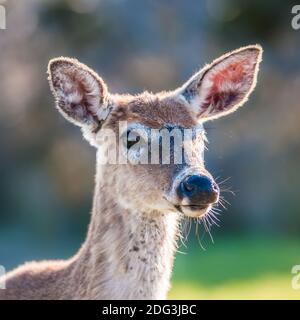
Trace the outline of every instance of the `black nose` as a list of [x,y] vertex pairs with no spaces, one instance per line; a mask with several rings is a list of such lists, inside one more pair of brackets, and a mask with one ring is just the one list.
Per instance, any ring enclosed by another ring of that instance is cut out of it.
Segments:
[[192,175],[184,179],[180,184],[178,190],[178,195],[182,198],[189,198],[190,204],[197,205],[211,204],[217,202],[219,194],[219,189],[216,183],[210,178],[206,176],[202,175]]

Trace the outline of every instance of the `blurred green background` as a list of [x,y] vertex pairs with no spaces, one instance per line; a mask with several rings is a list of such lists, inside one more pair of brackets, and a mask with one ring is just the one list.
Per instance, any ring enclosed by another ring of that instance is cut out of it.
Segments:
[[67,258],[76,252],[85,237],[91,206],[95,160],[95,150],[82,140],[79,130],[65,121],[55,109],[46,78],[46,67],[49,59],[56,56],[73,56],[96,69],[107,82],[111,91],[136,93],[145,89],[155,91],[176,88],[201,66],[225,52],[247,44],[260,43],[265,50],[257,87],[246,106],[231,116],[206,124],[210,145],[205,157],[209,170],[221,179],[231,178],[225,184],[237,194],[224,193],[229,204],[221,217],[220,227],[213,227],[211,231],[214,243],[202,226],[191,225],[186,247],[181,245],[177,254],[170,298],[221,299],[244,298],[279,299],[300,299],[300,290],[293,290],[291,268],[300,263],[300,196],[299,191],[300,169],[300,108],[299,104],[300,84],[300,32],[291,28],[291,8],[295,3],[291,1],[225,0],[188,1],[90,0],[0,1],[7,9],[7,30],[0,30],[0,227],[0,263],[8,270],[25,261],[49,258]]

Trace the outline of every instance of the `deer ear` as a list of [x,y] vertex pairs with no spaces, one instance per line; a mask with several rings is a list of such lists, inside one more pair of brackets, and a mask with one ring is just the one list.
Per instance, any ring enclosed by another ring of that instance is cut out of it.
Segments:
[[256,83],[258,69],[262,54],[262,48],[257,45],[253,45],[244,47],[224,55],[212,62],[197,73],[182,86],[177,92],[183,96],[190,106],[192,114],[200,119],[212,119],[225,115],[234,111],[246,101],[248,97],[255,87]]
[[99,128],[108,115],[110,110],[107,101],[107,89],[106,85],[99,75],[85,65],[74,59],[60,57],[50,61],[48,67],[49,82],[56,101],[56,105],[60,112],[70,121],[82,127],[87,125],[93,129]]

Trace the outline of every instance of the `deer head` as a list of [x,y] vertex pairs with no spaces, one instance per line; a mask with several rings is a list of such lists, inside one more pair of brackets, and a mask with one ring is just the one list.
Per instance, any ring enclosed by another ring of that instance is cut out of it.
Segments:
[[[146,212],[153,211],[161,212],[170,211],[178,211],[188,216],[199,217],[207,213],[219,198],[219,188],[210,173],[205,169],[204,160],[205,135],[203,122],[221,117],[233,112],[245,102],[255,86],[259,64],[261,60],[262,50],[257,44],[238,49],[222,56],[196,73],[184,84],[174,91],[155,94],[145,92],[137,96],[109,94],[105,83],[99,75],[85,65],[74,59],[64,58],[57,58],[50,61],[48,70],[50,85],[56,100],[56,106],[63,116],[81,128],[86,139],[94,146],[98,148],[98,169],[101,173],[102,182],[98,184],[98,188],[106,187],[106,191],[117,198],[119,204],[127,209]],[[174,151],[176,146],[173,130],[184,135],[187,129],[190,134],[189,139],[181,141],[181,162],[175,162],[175,152],[171,152],[170,161],[165,163],[161,154],[156,158],[156,162],[143,163],[136,160],[140,157],[153,159],[154,149],[153,144],[149,142],[149,136],[159,137],[156,151],[161,151],[164,138],[162,132],[173,135],[173,142],[168,143],[168,148]],[[121,163],[120,159],[113,163],[102,165],[100,159],[115,145],[122,149],[118,156],[126,154],[128,161]],[[118,137],[116,145],[109,139],[104,139],[108,131]],[[121,126],[125,121],[127,126]]]

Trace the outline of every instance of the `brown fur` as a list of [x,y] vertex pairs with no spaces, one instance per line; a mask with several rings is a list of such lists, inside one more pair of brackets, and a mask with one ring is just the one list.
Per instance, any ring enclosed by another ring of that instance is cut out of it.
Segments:
[[117,133],[119,121],[126,121],[132,125],[142,125],[147,128],[160,129],[168,124],[177,125],[183,128],[192,128],[200,124],[205,120],[230,113],[245,101],[254,87],[262,50],[257,46],[248,46],[223,56],[199,72],[180,88],[172,92],[162,92],[158,94],[144,93],[137,96],[108,94],[104,81],[93,71],[75,59],[59,58],[51,61],[48,68],[50,85],[55,97],[58,109],[66,118],[82,128],[83,134],[90,143],[98,148],[96,182],[91,221],[85,242],[77,254],[67,261],[49,261],[28,263],[7,274],[6,281],[6,290],[0,290],[0,299],[165,299],[169,289],[176,244],[179,234],[178,225],[182,214],[200,217],[209,213],[211,206],[193,213],[184,207],[186,199],[179,198],[175,191],[183,177],[194,174],[204,174],[212,178],[204,166],[203,152],[205,138],[204,134],[184,148],[192,150],[193,164],[159,164],[135,165],[131,163],[101,165],[99,159],[108,147],[106,143],[99,144],[97,138],[108,128]]

